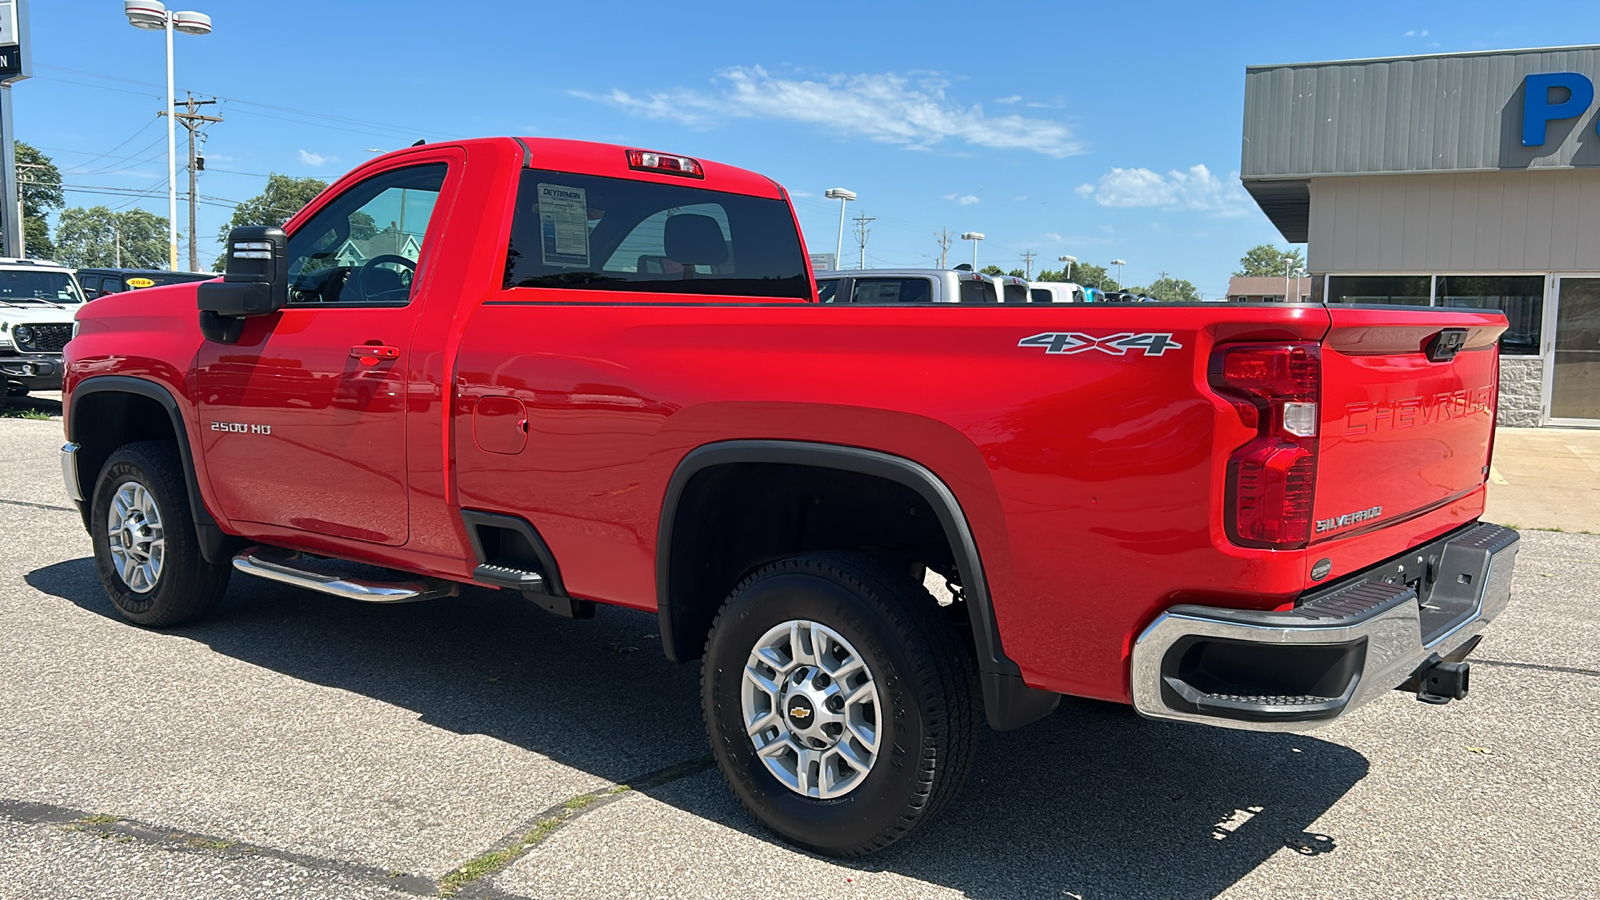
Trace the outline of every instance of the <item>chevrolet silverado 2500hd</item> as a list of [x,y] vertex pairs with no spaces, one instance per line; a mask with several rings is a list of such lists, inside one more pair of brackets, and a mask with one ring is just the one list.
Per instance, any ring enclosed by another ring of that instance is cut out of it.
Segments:
[[[151,628],[189,622],[212,610],[236,571],[366,602],[450,598],[466,583],[515,591],[556,614],[584,618],[601,602],[657,613],[666,656],[702,662],[704,719],[720,770],[744,805],[781,836],[817,851],[850,856],[886,846],[930,818],[954,796],[970,766],[978,722],[1012,729],[1051,713],[1063,694],[1129,703],[1144,716],[1268,731],[1313,728],[1397,687],[1436,703],[1467,692],[1466,655],[1507,601],[1517,533],[1481,521],[1496,402],[1498,311],[1311,305],[820,304],[785,189],[752,172],[677,155],[565,140],[497,138],[419,146],[371,160],[342,178],[284,226],[234,229],[223,280],[104,296],[86,307],[67,353],[65,480],[90,532],[103,585],[123,617]],[[923,588],[930,570],[948,581],[953,603]]]

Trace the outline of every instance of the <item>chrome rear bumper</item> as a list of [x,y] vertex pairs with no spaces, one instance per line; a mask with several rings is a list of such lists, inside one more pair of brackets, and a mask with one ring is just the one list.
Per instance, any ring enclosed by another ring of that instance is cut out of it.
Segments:
[[1389,583],[1398,567],[1386,562],[1310,596],[1292,611],[1263,612],[1191,605],[1175,606],[1160,615],[1139,636],[1133,646],[1131,680],[1134,707],[1144,716],[1264,731],[1301,731],[1322,725],[1398,686],[1435,662],[1457,660],[1472,650],[1482,631],[1509,603],[1511,575],[1520,536],[1513,530],[1482,522],[1407,553],[1425,575],[1410,583]]

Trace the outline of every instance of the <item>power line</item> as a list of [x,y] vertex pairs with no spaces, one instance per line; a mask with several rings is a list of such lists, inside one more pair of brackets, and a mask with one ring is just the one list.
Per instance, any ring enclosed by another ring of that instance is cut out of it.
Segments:
[[[192,91],[227,103],[255,107],[322,120],[332,123],[360,125],[392,132],[401,137],[431,136],[438,138],[453,137],[446,133],[419,129],[410,125],[397,125],[367,120],[354,119],[344,115],[327,113],[269,104],[202,91]],[[37,63],[35,67],[156,89],[164,88],[160,84],[79,69]],[[103,85],[87,84],[49,77],[53,80],[110,90],[120,90]],[[316,123],[331,127],[339,127],[332,124]],[[338,128],[338,130],[354,130],[347,128]]]

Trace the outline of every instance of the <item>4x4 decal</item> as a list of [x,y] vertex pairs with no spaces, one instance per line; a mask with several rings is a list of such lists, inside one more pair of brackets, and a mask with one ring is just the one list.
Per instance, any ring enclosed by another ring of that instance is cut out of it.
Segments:
[[1146,356],[1160,356],[1170,349],[1181,349],[1183,345],[1176,342],[1171,333],[1136,333],[1126,332],[1100,337],[1082,333],[1068,332],[1046,332],[1020,339],[1018,347],[1045,347],[1048,354],[1075,354],[1096,350],[1120,357],[1132,350],[1140,350]]

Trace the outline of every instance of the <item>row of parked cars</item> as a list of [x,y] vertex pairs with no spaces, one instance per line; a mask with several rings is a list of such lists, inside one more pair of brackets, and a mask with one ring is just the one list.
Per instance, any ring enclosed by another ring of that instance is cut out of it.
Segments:
[[908,303],[1113,303],[1155,302],[1154,298],[1129,292],[1110,292],[1069,282],[1029,281],[1017,276],[984,274],[963,267],[955,269],[902,268],[824,271],[816,273],[819,300],[824,303],[846,303],[878,305]]
[[44,260],[0,258],[0,374],[6,395],[21,395],[33,390],[56,390],[61,386],[63,348],[73,335],[75,314],[82,304],[99,296],[163,284],[212,279],[215,275],[125,268],[75,269]]

